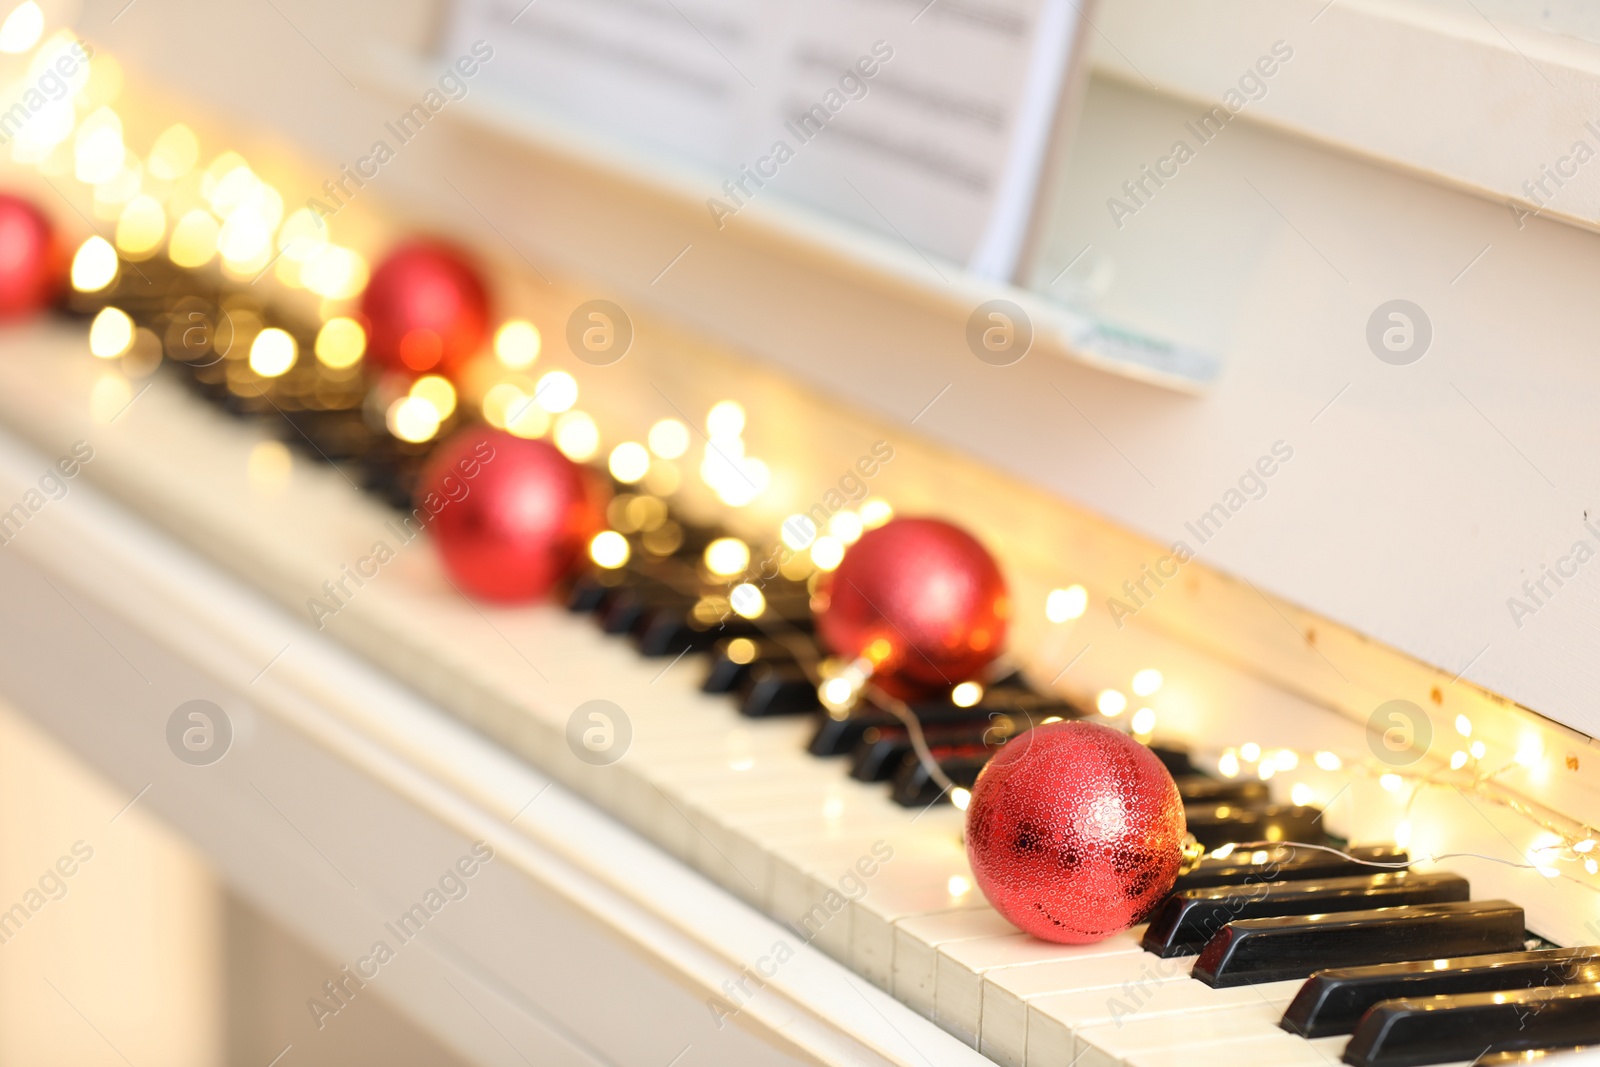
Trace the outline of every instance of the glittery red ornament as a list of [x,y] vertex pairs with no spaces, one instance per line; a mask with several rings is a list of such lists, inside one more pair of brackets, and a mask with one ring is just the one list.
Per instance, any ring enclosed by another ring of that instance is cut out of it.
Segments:
[[434,373],[448,374],[478,351],[488,336],[489,309],[486,288],[479,274],[460,251],[433,241],[414,241],[395,249],[375,270],[362,297],[361,309],[369,327],[368,353],[377,363],[413,374]]
[[13,319],[28,316],[48,306],[60,292],[66,274],[66,259],[50,222],[32,203],[15,196],[0,193],[0,319]]
[[866,533],[848,549],[841,564],[821,583],[815,603],[819,637],[833,653],[848,658],[865,657],[875,665],[874,677],[914,688],[950,685],[971,679],[1001,652],[1010,608],[1005,582],[992,555],[966,531],[939,519],[899,518]]
[[972,791],[966,818],[966,850],[979,888],[1001,914],[1026,932],[1045,940],[1073,944],[1095,942],[1139,923],[1169,893],[1181,864],[1186,825],[1181,799],[1173,778],[1150,750],[1109,727],[1085,722],[1063,722],[1034,728],[1006,745],[984,768]]
[[458,432],[437,448],[422,471],[414,504],[433,515],[428,525],[450,578],[465,592],[489,601],[521,601],[542,595],[572,566],[600,525],[603,508],[596,488],[585,472],[546,441],[519,438],[502,431],[475,426]]

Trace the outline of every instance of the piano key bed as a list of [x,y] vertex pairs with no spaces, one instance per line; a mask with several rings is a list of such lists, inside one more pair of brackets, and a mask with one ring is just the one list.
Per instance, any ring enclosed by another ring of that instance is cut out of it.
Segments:
[[[581,574],[562,591],[563,604],[489,615],[454,596],[420,558],[361,595],[327,627],[432,695],[484,731],[748,903],[1000,1064],[1010,1067],[1203,1067],[1473,1063],[1495,1054],[1600,1045],[1600,950],[1539,947],[1515,902],[1473,898],[1467,879],[1449,872],[1379,869],[1324,851],[1264,846],[1203,859],[1145,925],[1085,947],[1050,944],[1016,932],[976,894],[960,839],[962,816],[913,751],[904,725],[869,700],[846,712],[824,711],[817,698],[805,583],[776,578],[765,588],[766,616],[748,621],[727,608],[728,588],[698,567],[701,550],[722,532],[670,515],[681,535],[650,545],[638,530],[627,566]],[[295,603],[408,497],[418,453],[386,444],[338,413],[280,412],[238,402],[215,370],[167,367],[102,475],[138,484],[141,511],[190,536],[280,599]],[[269,533],[216,514],[244,491],[210,458],[262,435],[256,425],[226,432],[175,381],[233,414],[258,416],[310,458],[338,458],[381,503],[361,501],[341,475],[279,513],[290,523]],[[1090,714],[1013,673],[990,681],[977,701],[961,707],[947,693],[914,705],[933,755],[958,786],[970,786],[989,755],[1035,723]],[[1193,833],[1210,849],[1237,842],[1327,840],[1316,808],[1275,804],[1264,783],[1218,780],[1199,773],[1181,749],[1155,749],[1180,784]],[[26,373],[10,368],[6,421],[34,431],[83,419],[68,399],[87,372],[36,361]],[[568,716],[598,679],[625,711],[631,737],[622,759],[585,761],[567,741]],[[537,704],[520,695],[537,667],[520,649],[536,650],[539,665],[563,664]],[[1359,848],[1351,855],[1378,865],[1405,861],[1397,848]],[[417,641],[415,620],[432,619],[434,644]]]

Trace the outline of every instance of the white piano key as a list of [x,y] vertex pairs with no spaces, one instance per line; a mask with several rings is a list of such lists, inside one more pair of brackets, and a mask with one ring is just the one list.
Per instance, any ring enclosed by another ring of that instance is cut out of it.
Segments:
[[1312,1042],[1281,1030],[1278,1024],[1288,1000],[1262,1000],[1237,1007],[1170,1017],[1122,1019],[1115,1023],[1086,1027],[1077,1033],[1074,1056],[1080,1067],[1119,1067],[1145,1056],[1172,1048],[1204,1056],[1207,1050],[1232,1047],[1247,1048],[1251,1067],[1264,1067],[1263,1061],[1297,1063],[1300,1056],[1310,1056],[1315,1063],[1330,1043],[1337,1046],[1326,1062],[1337,1063],[1347,1037],[1340,1037]]
[[954,942],[1017,935],[1016,927],[990,907],[956,911],[904,920],[896,925],[893,970],[895,996],[930,1018],[936,1016],[936,991],[939,947]]
[[[1286,1005],[1303,984],[1300,980],[1217,990],[1191,978],[1142,984],[1131,982],[1121,987],[1046,993],[1026,997],[1025,1064],[1029,1067],[1054,1067],[1076,1056],[1076,1034],[1088,1027],[1125,1024],[1135,1019],[1154,1019],[1222,1010],[1266,1001]],[[985,991],[984,1016],[984,1041],[991,1040],[991,1025],[998,1025],[1000,1033],[1010,1033],[1012,1002],[1008,999],[1020,991],[1009,973],[1001,972]],[[1194,957],[1182,957],[1185,966],[1192,965]],[[1021,967],[1015,970],[1015,978],[1023,978]],[[993,1058],[1005,1062],[1000,1055],[991,1054]],[[1040,970],[1054,965],[1040,965]]]
[[[1088,972],[1105,976],[1101,984],[1115,985],[1139,975],[1145,954],[1138,944],[1144,928],[1138,927],[1088,945],[1062,945],[1019,933],[1007,936],[952,943],[939,947],[935,988],[936,1012],[934,1018],[944,1029],[977,1048],[982,1014],[983,975],[996,968],[1082,961],[1094,961]],[[1086,976],[1086,982],[1098,981]]]
[[960,910],[989,909],[973,882],[965,851],[958,839],[932,838],[893,843],[892,877],[877,880],[867,895],[852,904],[852,967],[885,991],[894,992],[897,924],[919,917]]
[[[1240,1067],[1243,1063],[1251,1067],[1339,1067],[1343,1050],[1348,1039],[1342,1036],[1309,1041],[1282,1031],[1274,1033],[1201,1044],[1185,1043],[1178,1034],[1175,1043],[1158,1048],[1137,1051],[1120,1060],[1096,1059],[1097,1064],[1113,1063],[1118,1067]],[[1077,1067],[1083,1067],[1090,1062],[1087,1054]],[[1465,1067],[1465,1065],[1444,1065],[1444,1067]]]

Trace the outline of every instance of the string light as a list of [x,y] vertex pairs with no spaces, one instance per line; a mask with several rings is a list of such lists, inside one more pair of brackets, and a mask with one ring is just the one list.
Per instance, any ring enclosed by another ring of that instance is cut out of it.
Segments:
[[745,411],[740,404],[732,400],[725,400],[713,405],[706,418],[706,430],[712,439],[736,438],[741,435],[746,423]]
[[221,226],[210,212],[202,208],[194,208],[183,215],[174,227],[168,246],[168,255],[176,265],[190,269],[196,269],[209,263],[217,253]]
[[1316,766],[1325,771],[1339,771],[1343,766],[1343,760],[1336,754],[1330,751],[1318,751],[1313,758]]
[[687,451],[691,442],[687,425],[673,417],[657,421],[650,429],[647,438],[649,448],[658,457],[665,460],[675,460],[681,458]]
[[249,365],[252,371],[265,378],[279,377],[293,367],[297,359],[297,346],[292,336],[279,328],[267,328],[257,334],[251,346],[249,357]]
[[314,348],[318,361],[330,369],[341,370],[354,366],[362,359],[366,346],[366,334],[362,325],[349,317],[335,317],[324,323],[317,336]]
[[596,565],[606,569],[617,569],[625,565],[632,553],[626,537],[614,530],[607,530],[595,535],[589,546],[589,556]]
[[385,422],[392,435],[401,440],[413,443],[421,443],[432,439],[438,432],[440,420],[438,410],[424,398],[408,395],[396,399],[387,410]]
[[649,453],[645,446],[637,442],[625,441],[616,446],[612,451],[608,460],[608,468],[613,478],[621,483],[630,485],[639,482],[648,472],[651,462]]
[[554,425],[553,440],[559,450],[575,462],[588,462],[600,449],[600,437],[598,427],[591,416],[580,410],[568,410],[559,416]]
[[0,26],[0,52],[11,54],[20,54],[32,49],[40,39],[44,26],[44,13],[35,0],[25,0],[11,12]]
[[1134,693],[1139,696],[1146,697],[1154,694],[1162,687],[1164,679],[1162,674],[1159,670],[1152,668],[1145,668],[1137,672],[1133,677],[1131,687]]
[[810,555],[813,563],[820,571],[831,571],[837,568],[844,558],[845,547],[838,539],[825,535],[816,538],[810,546]]
[[533,364],[541,352],[542,340],[539,331],[530,321],[514,319],[503,324],[496,333],[494,340],[495,355],[501,364],[512,369],[523,369]]
[[951,702],[958,707],[969,708],[974,706],[982,700],[984,693],[983,687],[978,682],[968,681],[956,685],[952,690],[950,696]]
[[1079,618],[1086,612],[1088,604],[1088,592],[1082,585],[1073,585],[1065,588],[1054,589],[1047,595],[1045,610],[1048,621],[1059,624]]
[[1128,703],[1127,696],[1120,691],[1113,689],[1101,690],[1096,699],[1096,706],[1099,713],[1107,717],[1115,717],[1120,715],[1126,710]]
[[885,500],[878,497],[871,497],[864,501],[859,510],[860,519],[865,529],[874,529],[887,523],[893,518],[893,507]]
[[562,371],[552,371],[540,378],[534,392],[535,402],[546,411],[552,414],[560,414],[572,408],[578,399],[578,385],[571,375]]
[[729,603],[735,613],[746,619],[757,619],[766,611],[766,597],[756,585],[749,583],[741,583],[729,592]]
[[731,537],[724,537],[713,540],[706,548],[703,555],[704,564],[709,572],[720,577],[729,577],[743,573],[748,568],[751,556],[749,546],[739,538]]
[[98,313],[91,324],[89,332],[89,347],[92,354],[100,359],[111,359],[120,357],[132,346],[134,335],[134,325],[131,317],[121,310],[112,306],[107,306]]
[[439,375],[426,375],[417,379],[413,384],[410,391],[411,395],[422,399],[432,405],[437,412],[441,422],[449,418],[457,407],[457,397],[455,389],[449,380]]
[[858,515],[847,508],[834,514],[830,519],[828,525],[828,534],[846,545],[854,544],[861,536],[864,531],[864,525]]
[[103,238],[97,235],[89,238],[80,246],[74,256],[71,268],[71,283],[75,290],[86,293],[102,291],[115,280],[118,272],[119,262],[115,249]]
[[170,127],[159,135],[152,146],[148,162],[149,172],[155,177],[164,181],[174,181],[183,177],[191,171],[199,160],[199,142],[193,131],[186,125],[180,123]]
[[1258,761],[1261,754],[1261,750],[1259,745],[1253,742],[1248,742],[1240,746],[1239,751],[1240,758],[1247,763],[1254,763]]
[[1130,728],[1134,734],[1144,736],[1153,733],[1157,718],[1156,713],[1152,708],[1143,707],[1134,713],[1130,721]]

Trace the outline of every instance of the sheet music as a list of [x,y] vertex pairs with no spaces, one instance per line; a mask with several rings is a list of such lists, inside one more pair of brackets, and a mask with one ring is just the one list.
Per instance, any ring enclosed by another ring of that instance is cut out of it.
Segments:
[[708,217],[719,226],[732,225],[746,205],[767,197],[787,197],[886,234],[925,256],[967,264],[990,276],[1005,276],[1018,254],[1078,27],[1077,7],[1063,0],[647,0],[457,0],[445,48],[460,50],[479,38],[495,41],[496,60],[484,67],[484,78],[516,92],[537,108],[705,171]]

